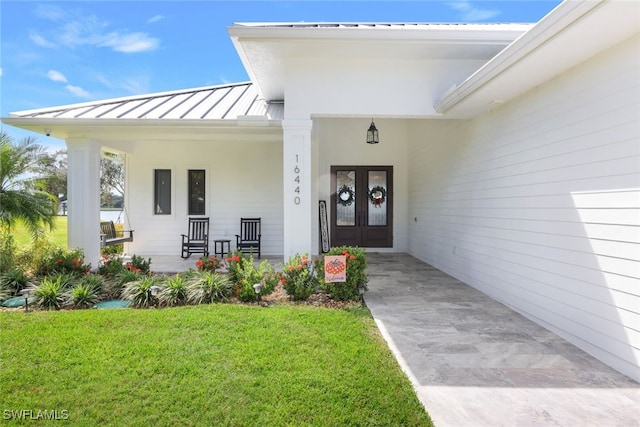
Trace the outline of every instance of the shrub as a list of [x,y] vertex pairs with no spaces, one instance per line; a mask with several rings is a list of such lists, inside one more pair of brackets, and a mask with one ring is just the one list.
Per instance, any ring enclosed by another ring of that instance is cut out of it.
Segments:
[[117,256],[113,256],[111,257],[105,257],[101,262],[98,269],[98,274],[109,277],[114,277],[126,269],[121,259]]
[[121,285],[121,286],[133,281],[137,281],[141,279],[143,275],[141,272],[133,271],[124,269],[119,273],[115,276],[114,281],[117,284]]
[[262,261],[257,268],[254,264],[252,256],[247,257],[242,257],[237,261],[234,260],[233,273],[232,277],[235,277],[234,295],[242,302],[250,302],[257,301],[258,297],[253,286],[258,283],[261,283],[262,287],[260,295],[267,295],[273,292],[276,282],[272,280],[265,280],[266,277],[271,277],[273,272],[272,268],[266,260]]
[[15,263],[15,258],[17,250],[13,235],[4,231],[0,231],[0,273],[8,272],[14,269]]
[[319,257],[316,261],[316,269],[321,289],[322,289],[331,295],[333,299],[343,301],[360,299],[360,295],[358,287],[360,286],[367,290],[367,286],[368,278],[365,272],[366,266],[366,255],[363,249],[349,246],[332,248],[326,255],[346,255],[346,282],[342,283],[328,283],[324,281],[324,257]]
[[17,269],[13,269],[0,275],[0,288],[10,296],[15,295],[22,289],[26,288],[29,282],[29,277],[22,271]]
[[122,298],[131,301],[133,306],[137,308],[147,308],[155,305],[156,301],[156,297],[152,294],[154,293],[152,287],[159,286],[160,282],[157,277],[149,276],[144,276],[139,280],[128,282],[124,287],[122,293]]
[[196,268],[197,266],[198,271],[208,271],[213,272],[221,266],[221,261],[215,256],[211,256],[207,257],[202,255],[196,263]]
[[37,301],[37,305],[48,310],[59,310],[64,301],[65,292],[69,284],[68,276],[62,275],[53,276],[45,277],[40,284],[34,287],[34,292]]
[[262,286],[261,295],[267,295],[273,293],[277,285],[280,281],[281,277],[280,273],[277,272],[271,269],[265,273],[262,282]]
[[184,275],[176,274],[176,275],[167,279],[165,286],[160,293],[158,297],[161,304],[167,306],[177,306],[184,305],[187,301],[187,281]]
[[236,251],[227,258],[226,257],[225,261],[227,268],[229,280],[234,284],[238,282],[241,277],[241,271],[243,267],[243,263],[248,259],[240,251]]
[[283,267],[282,272],[282,284],[287,293],[292,300],[299,301],[308,299],[310,295],[314,293],[318,281],[313,270],[313,265],[309,260],[307,255],[296,254],[293,258],[292,256]]
[[151,258],[145,261],[143,257],[137,255],[133,255],[130,262],[126,263],[125,268],[130,271],[139,272],[143,274],[149,274],[150,272]]
[[90,265],[84,264],[84,255],[81,249],[68,250],[60,247],[57,247],[47,256],[41,261],[37,271],[38,275],[45,276],[55,274],[71,274],[82,275],[87,274],[90,270]]
[[120,244],[117,244],[101,247],[100,252],[101,252],[101,256],[105,257],[109,257],[116,256],[122,254],[124,249],[124,245],[122,243],[118,243]]
[[20,265],[25,272],[32,272],[36,275],[39,268],[44,261],[51,256],[54,251],[61,250],[66,250],[54,244],[48,236],[43,236],[31,241],[30,244],[20,249],[15,256],[15,265]]
[[204,304],[216,302],[226,302],[232,293],[233,285],[227,276],[213,272],[204,271],[200,272],[196,272],[190,280],[187,290],[187,298],[190,303],[197,304]]
[[93,306],[99,299],[99,294],[98,289],[89,283],[80,283],[67,292],[66,297],[66,304],[76,308],[88,308]]

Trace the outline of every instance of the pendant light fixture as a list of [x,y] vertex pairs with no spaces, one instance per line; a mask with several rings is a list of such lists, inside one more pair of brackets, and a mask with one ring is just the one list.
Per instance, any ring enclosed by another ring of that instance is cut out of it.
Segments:
[[378,144],[379,142],[378,131],[372,119],[370,126],[367,132],[367,138],[366,142],[369,144]]

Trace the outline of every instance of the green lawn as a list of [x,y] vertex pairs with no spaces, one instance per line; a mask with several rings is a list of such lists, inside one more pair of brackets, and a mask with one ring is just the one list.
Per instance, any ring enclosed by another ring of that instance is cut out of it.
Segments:
[[[66,247],[67,245],[67,216],[56,216],[55,221],[56,227],[50,231],[47,230],[47,233],[53,243],[59,246]],[[12,233],[16,244],[19,248],[27,246],[31,243],[31,234],[22,223],[18,222]]]
[[73,425],[182,426],[295,426],[306,425],[329,426],[430,426],[431,422],[365,308],[341,310],[292,305],[265,307],[221,304],[164,309],[89,310],[52,312],[0,312],[0,386],[4,410],[54,410],[68,414],[68,423]]

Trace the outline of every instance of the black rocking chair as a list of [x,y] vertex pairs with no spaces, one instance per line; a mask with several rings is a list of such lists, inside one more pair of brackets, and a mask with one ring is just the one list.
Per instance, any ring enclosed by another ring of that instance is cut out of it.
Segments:
[[236,246],[238,251],[247,254],[253,254],[257,253],[259,259],[261,256],[261,218],[241,218],[240,223],[240,234],[236,236]]
[[182,258],[188,258],[191,254],[200,253],[205,256],[209,255],[208,245],[209,237],[209,218],[189,218],[188,235],[182,234]]

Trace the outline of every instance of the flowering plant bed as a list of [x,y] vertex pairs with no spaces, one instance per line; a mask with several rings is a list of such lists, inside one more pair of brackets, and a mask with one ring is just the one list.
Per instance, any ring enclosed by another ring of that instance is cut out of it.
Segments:
[[306,254],[297,254],[290,258],[278,272],[265,260],[257,266],[252,257],[237,252],[222,261],[214,256],[200,258],[195,264],[196,269],[170,276],[153,274],[151,270],[151,260],[135,255],[127,262],[116,256],[105,257],[100,263],[97,274],[89,274],[81,251],[54,250],[41,265],[40,275],[32,276],[16,289],[12,279],[0,296],[1,301],[17,295],[27,287],[32,301],[30,309],[38,308],[52,310],[90,308],[102,301],[122,298],[131,302],[131,306],[139,308],[205,304],[217,302],[247,303],[265,305],[280,304],[291,301],[329,307],[345,307],[362,299],[359,291],[366,289],[367,278],[364,269],[366,265],[365,253],[362,249],[350,247],[333,248],[328,254],[344,255],[346,262],[342,267],[346,270],[346,283],[331,283],[326,281],[324,275],[324,255],[313,260]]

